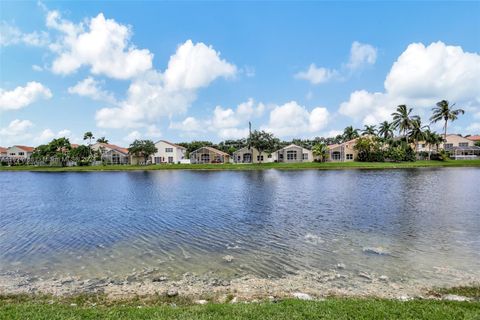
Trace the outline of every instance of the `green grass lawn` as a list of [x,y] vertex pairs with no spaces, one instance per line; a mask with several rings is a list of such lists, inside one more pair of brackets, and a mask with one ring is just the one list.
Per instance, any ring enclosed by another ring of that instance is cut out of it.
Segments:
[[405,302],[392,300],[368,299],[349,299],[331,298],[324,301],[312,301],[286,300],[276,303],[270,302],[252,303],[192,305],[182,305],[176,306],[172,304],[150,305],[134,304],[130,303],[109,305],[73,305],[56,301],[45,302],[27,299],[13,302],[0,298],[0,319],[29,319],[33,320],[38,319],[52,320],[59,319],[196,319],[263,319],[286,319],[290,320],[299,319],[430,319],[434,320],[447,319],[480,319],[480,302],[455,302],[428,300],[414,300]]
[[141,166],[133,165],[118,165],[71,167],[52,167],[26,166],[0,167],[0,171],[119,171],[142,170],[172,170],[176,169],[191,170],[252,170],[275,169],[295,170],[296,169],[317,169],[321,170],[336,169],[380,169],[403,168],[432,167],[480,167],[480,160],[453,160],[449,161],[423,161],[394,163],[388,162],[349,162],[337,163],[333,162],[321,163],[275,163],[253,164],[170,164]]

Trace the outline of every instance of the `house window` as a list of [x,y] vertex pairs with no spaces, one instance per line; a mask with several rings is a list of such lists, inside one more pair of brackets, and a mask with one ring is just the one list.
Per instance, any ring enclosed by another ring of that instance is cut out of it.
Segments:
[[353,160],[353,154],[346,154],[346,159],[349,160]]
[[241,156],[239,154],[237,158],[238,158],[238,161],[241,161]]
[[201,157],[200,158],[202,162],[210,162],[210,155],[208,154],[201,154]]
[[257,161],[263,161],[264,160],[264,156],[262,155],[260,156],[259,154],[257,157]]
[[284,156],[283,153],[280,153],[279,155],[279,159],[282,160],[283,160]]
[[266,157],[271,158],[272,158],[272,155],[270,154]]
[[421,148],[425,148],[426,144],[421,144]]
[[287,160],[296,160],[297,158],[297,151],[291,150],[292,151],[287,151]]
[[461,142],[460,144],[459,142],[459,147],[468,147],[468,142]]
[[453,143],[446,143],[445,145],[445,149],[448,149],[453,148]]
[[10,153],[10,156],[15,156],[17,154],[13,153]]
[[173,163],[173,157],[168,157],[168,161],[169,163]]
[[19,152],[18,155],[23,156],[24,154],[24,152]]
[[161,163],[161,157],[155,157],[154,160],[155,163],[157,164]]
[[165,152],[168,153],[172,153],[173,152],[173,148],[165,148]]
[[340,152],[336,151],[332,152],[332,160],[339,160],[341,159],[341,155]]
[[308,153],[303,153],[302,159],[304,160],[308,160]]

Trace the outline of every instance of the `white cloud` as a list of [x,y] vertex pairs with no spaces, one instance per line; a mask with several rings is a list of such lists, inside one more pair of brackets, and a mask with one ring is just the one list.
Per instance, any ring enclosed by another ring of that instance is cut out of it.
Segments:
[[67,88],[70,94],[77,94],[77,95],[89,97],[95,100],[108,102],[113,104],[117,102],[116,101],[114,95],[110,92],[106,91],[101,88],[101,83],[93,78],[89,77],[83,80],[78,82],[75,86]]
[[364,44],[356,41],[352,43],[349,60],[346,64],[344,64],[340,70],[321,67],[317,67],[313,62],[306,71],[302,71],[293,75],[297,79],[306,80],[313,84],[319,84],[327,82],[334,79],[344,79],[351,75],[351,73],[362,68],[364,65],[371,65],[376,62],[377,54],[377,49],[369,44]]
[[22,108],[31,104],[40,99],[50,99],[52,95],[51,91],[40,83],[33,81],[28,83],[23,87],[19,86],[14,89],[10,91],[0,88],[0,110],[13,110]]
[[33,126],[32,122],[28,120],[22,120],[16,119],[12,121],[11,121],[7,127],[0,130],[0,136],[16,136],[25,133],[29,128]]
[[367,44],[363,44],[356,41],[352,43],[350,54],[349,62],[347,63],[347,67],[352,70],[358,69],[366,65],[371,65],[376,62],[377,54],[377,49],[371,45]]
[[70,130],[66,129],[61,130],[57,132],[55,132],[48,128],[43,130],[40,134],[36,136],[33,140],[36,144],[45,144],[56,138],[62,138],[64,137],[70,139],[70,142],[73,143],[72,137],[72,133]]
[[228,108],[224,108],[220,106],[215,107],[212,117],[204,120],[198,120],[192,117],[188,117],[181,122],[172,122],[169,128],[189,133],[200,133],[209,131],[214,133],[219,137],[223,139],[234,139],[243,138],[248,135],[248,122],[263,115],[266,107],[263,103],[254,103],[256,102],[251,98],[244,102],[239,104],[236,109]]
[[293,76],[297,79],[307,80],[313,84],[318,84],[327,82],[338,75],[338,73],[336,70],[332,70],[325,68],[321,67],[317,67],[315,64],[311,64],[308,69],[307,71],[303,71],[298,73]]
[[307,133],[315,133],[322,129],[327,125],[329,118],[329,113],[326,108],[320,107],[315,108],[310,112],[304,107],[299,105],[295,100],[276,107],[270,112],[269,122],[267,126],[262,128],[282,137],[302,136]]
[[104,75],[117,79],[128,79],[143,73],[152,68],[153,53],[146,49],[137,49],[130,41],[132,34],[131,27],[117,23],[114,19],[106,19],[102,13],[77,25],[67,20],[63,19],[58,11],[50,11],[47,15],[46,23],[48,27],[59,31],[62,35],[58,41],[50,46],[51,50],[57,54],[52,66],[53,72],[59,74],[71,74],[83,66],[88,66],[92,74]]
[[468,132],[477,134],[480,133],[480,122],[473,122],[475,123],[471,123],[466,129],[467,133]]
[[32,65],[32,70],[39,72],[43,71],[43,68],[41,66],[37,65]]
[[418,108],[430,108],[438,101],[444,99],[455,102],[460,106],[464,103],[478,105],[480,101],[480,54],[464,52],[460,46],[449,46],[441,42],[437,42],[426,46],[420,43],[411,43],[393,65],[384,83],[385,91],[372,93],[365,90],[359,90],[352,93],[349,100],[340,105],[340,113],[367,124],[375,124],[390,119],[392,113],[398,104],[404,104]]
[[9,46],[13,45],[22,44],[30,46],[34,46],[38,47],[45,46],[49,43],[49,38],[47,33],[43,31],[39,32],[25,33],[16,27],[5,22],[0,22],[0,46]]
[[140,132],[135,130],[135,131],[130,132],[128,135],[123,138],[124,141],[128,143],[132,143],[133,141],[141,138],[142,136]]
[[147,137],[155,139],[161,137],[162,135],[161,131],[160,130],[157,126],[153,125],[149,125],[145,134]]
[[220,54],[211,47],[201,43],[193,44],[192,40],[188,40],[178,47],[176,53],[170,57],[167,69],[164,74],[165,82],[165,87],[169,90],[194,90],[203,87],[208,86],[211,82],[219,77],[231,77],[235,75],[237,71],[237,67],[220,58]]
[[192,102],[196,100],[197,90],[208,85],[218,77],[232,77],[236,71],[236,67],[220,59],[219,54],[209,47],[202,43],[194,44],[189,40],[177,48],[176,54],[172,55],[165,73],[152,70],[136,78],[129,86],[126,100],[120,102],[116,108],[105,108],[98,111],[96,115],[97,125],[101,127],[119,128],[126,127],[132,128],[144,126],[164,116],[171,116],[185,113]]

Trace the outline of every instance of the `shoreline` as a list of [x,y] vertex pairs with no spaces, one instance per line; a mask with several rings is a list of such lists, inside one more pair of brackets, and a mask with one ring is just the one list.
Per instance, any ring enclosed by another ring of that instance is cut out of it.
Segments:
[[326,162],[322,163],[318,162],[302,163],[274,163],[252,164],[172,164],[150,165],[113,165],[62,167],[38,166],[0,166],[0,172],[13,172],[17,171],[36,172],[74,172],[137,171],[185,170],[222,171],[253,171],[273,169],[284,170],[345,170],[349,169],[358,170],[376,170],[426,168],[467,167],[480,167],[480,160],[452,160],[446,161],[422,160],[414,162],[401,162],[397,163],[389,162]]

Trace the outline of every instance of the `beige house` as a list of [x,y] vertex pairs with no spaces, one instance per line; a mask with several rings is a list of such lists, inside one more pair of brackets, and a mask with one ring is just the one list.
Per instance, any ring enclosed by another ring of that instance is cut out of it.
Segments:
[[252,148],[245,147],[238,150],[233,153],[233,161],[236,163],[259,163],[272,162],[273,158],[271,154],[267,154],[266,152],[262,152],[261,156],[259,152],[256,148],[250,147]]
[[151,161],[153,164],[170,163],[181,163],[186,158],[186,154],[187,148],[172,143],[164,140],[161,140],[155,143],[157,151],[152,157]]
[[15,146],[9,147],[7,150],[7,158],[8,158],[13,161],[24,161],[28,160],[31,156],[34,150],[34,147],[16,145]]
[[340,162],[355,161],[358,155],[358,151],[354,149],[357,139],[354,139],[349,141],[339,144],[328,145],[329,153],[329,157],[326,161],[336,162]]
[[190,153],[190,162],[193,164],[197,164],[218,163],[228,163],[230,159],[229,154],[219,150],[212,147],[205,146],[198,149]]
[[[480,157],[480,147],[475,146],[475,141],[469,138],[463,137],[457,134],[450,134],[446,136],[446,141],[438,146],[439,148],[449,152],[451,158],[456,159],[476,159]],[[432,146],[428,145],[425,141],[419,141],[416,147],[418,152],[427,152],[436,151],[437,146]]]
[[287,146],[272,153],[272,157],[274,162],[284,162],[288,163],[309,162],[313,162],[314,160],[313,155],[311,150],[298,146],[294,144],[291,144]]
[[100,152],[102,161],[111,164],[130,164],[130,159],[128,149],[113,144],[103,143],[97,143],[91,145],[92,150]]

